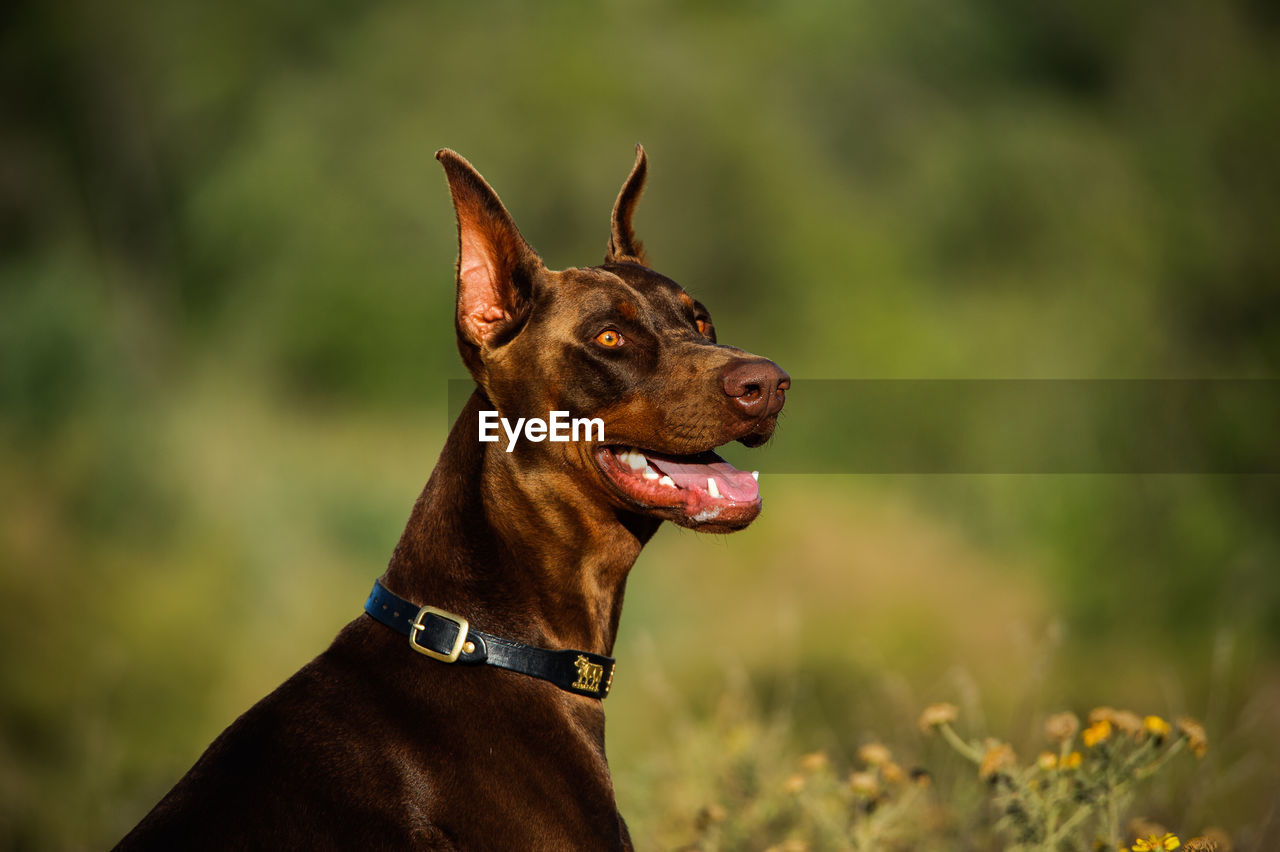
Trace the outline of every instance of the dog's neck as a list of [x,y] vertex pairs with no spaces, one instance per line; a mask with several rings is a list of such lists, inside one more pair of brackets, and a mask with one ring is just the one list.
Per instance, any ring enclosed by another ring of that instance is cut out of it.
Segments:
[[383,579],[388,588],[416,603],[436,606],[467,617],[478,629],[546,648],[570,648],[611,655],[618,627],[627,575],[642,547],[661,522],[622,513],[583,491],[570,470],[524,465],[500,443],[480,443],[477,438],[478,411],[494,406],[478,391],[473,394],[453,428],[436,467],[417,502]]

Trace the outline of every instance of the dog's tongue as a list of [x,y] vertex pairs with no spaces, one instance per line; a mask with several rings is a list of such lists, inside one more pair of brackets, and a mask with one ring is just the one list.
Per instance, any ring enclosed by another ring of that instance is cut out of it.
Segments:
[[719,497],[737,502],[753,502],[759,498],[758,482],[749,472],[741,471],[714,454],[708,454],[708,460],[678,460],[660,456],[646,455],[651,465],[660,472],[669,476],[680,488],[709,492],[710,486],[709,480],[714,480]]

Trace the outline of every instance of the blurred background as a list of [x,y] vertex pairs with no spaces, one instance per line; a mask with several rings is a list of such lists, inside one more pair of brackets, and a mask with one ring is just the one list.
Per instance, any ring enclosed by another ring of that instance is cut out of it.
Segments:
[[[716,726],[717,698],[731,681],[766,708],[786,705],[794,749],[845,753],[873,737],[916,750],[915,714],[930,700],[957,701],[969,730],[1020,740],[1046,711],[1108,704],[1205,720],[1213,751],[1149,801],[1154,816],[1225,825],[1245,844],[1275,836],[1280,785],[1280,480],[1264,473],[852,473],[826,456],[859,437],[859,422],[839,420],[791,445],[786,417],[807,418],[805,381],[864,379],[1257,379],[1274,377],[1280,357],[1280,11],[1268,2],[851,2],[363,3],[16,2],[0,13],[0,585],[0,845],[12,849],[104,849],[136,823],[229,721],[321,649],[360,608],[434,463],[449,423],[449,379],[465,378],[452,337],[454,222],[435,148],[455,147],[487,176],[550,267],[589,265],[602,259],[611,203],[641,141],[652,165],[636,226],[654,264],[711,306],[722,339],[776,359],[796,380],[774,444],[742,458],[762,473],[765,513],[748,531],[720,539],[664,528],[631,574],[608,740],[622,807],[646,849],[665,845],[653,760],[676,741],[672,724]],[[1217,441],[1269,444],[1275,435],[1246,414],[1219,426]],[[957,421],[955,440],[987,447],[992,435]]]

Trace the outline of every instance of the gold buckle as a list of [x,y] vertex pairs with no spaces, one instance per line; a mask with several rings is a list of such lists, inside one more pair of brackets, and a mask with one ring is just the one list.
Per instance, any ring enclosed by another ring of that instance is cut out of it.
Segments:
[[[465,618],[431,606],[422,606],[412,624],[409,636],[409,643],[414,650],[434,659],[448,663],[456,662],[462,652],[469,630],[469,622]],[[458,627],[458,634],[451,650],[447,654],[441,653],[419,644],[415,640],[417,633],[424,628],[423,619],[430,614],[455,623]]]

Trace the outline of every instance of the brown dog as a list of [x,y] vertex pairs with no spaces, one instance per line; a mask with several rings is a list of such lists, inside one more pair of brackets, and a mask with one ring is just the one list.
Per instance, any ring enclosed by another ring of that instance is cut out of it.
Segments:
[[605,755],[603,699],[613,679],[612,658],[627,575],[640,550],[664,519],[701,531],[730,532],[750,524],[761,508],[755,478],[721,461],[711,450],[734,439],[755,447],[771,435],[790,379],[772,362],[717,343],[707,310],[672,281],[649,269],[630,222],[647,172],[641,148],[614,208],[605,265],[551,272],[525,241],[494,191],[465,160],[450,150],[439,151],[457,214],[459,238],[456,327],[459,350],[478,387],[456,423],[365,613],[345,627],[327,650],[234,722],[118,848],[125,849],[624,849],[632,845],[617,810]]

